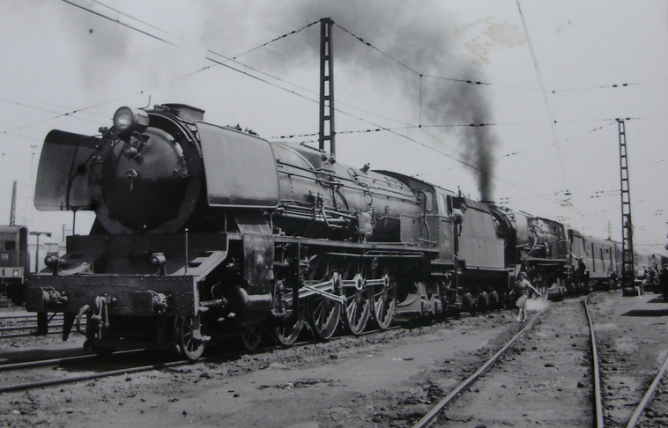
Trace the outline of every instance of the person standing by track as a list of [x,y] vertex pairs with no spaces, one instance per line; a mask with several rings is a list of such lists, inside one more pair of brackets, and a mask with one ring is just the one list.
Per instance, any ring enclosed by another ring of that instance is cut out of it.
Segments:
[[517,321],[519,322],[526,321],[527,318],[526,313],[526,305],[529,295],[531,291],[537,295],[541,297],[541,293],[538,292],[528,280],[525,272],[520,272],[513,291],[516,298],[517,296],[516,305],[518,308],[518,312]]
[[660,289],[664,299],[664,301],[668,301],[668,264],[664,264],[658,276],[659,276],[659,289]]

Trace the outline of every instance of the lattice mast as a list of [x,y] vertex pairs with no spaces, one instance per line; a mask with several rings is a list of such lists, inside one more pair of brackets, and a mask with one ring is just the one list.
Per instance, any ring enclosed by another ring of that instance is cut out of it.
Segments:
[[618,124],[620,155],[621,202],[622,232],[622,272],[621,274],[622,286],[624,290],[634,287],[635,283],[633,239],[633,226],[631,214],[630,188],[628,167],[627,146],[625,128],[625,121],[622,119],[616,119]]
[[13,181],[12,196],[11,201],[10,216],[10,220],[9,225],[13,227],[16,223],[16,208],[17,186],[17,181]]
[[334,22],[329,18],[322,18],[321,21],[320,79],[320,103],[319,126],[319,149],[325,151],[325,142],[329,140],[329,153],[335,154],[335,131],[334,108],[334,71],[333,66],[332,35],[332,27]]

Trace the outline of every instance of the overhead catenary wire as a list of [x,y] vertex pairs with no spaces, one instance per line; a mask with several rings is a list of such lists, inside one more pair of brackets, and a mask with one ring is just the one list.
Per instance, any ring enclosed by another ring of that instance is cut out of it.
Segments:
[[[208,52],[223,59],[219,60],[213,58],[209,55],[204,55],[205,59],[227,68],[245,75],[251,78],[270,85],[279,89],[290,93],[294,95],[315,103],[319,103],[319,100],[313,99],[291,89],[278,85],[267,80],[249,73],[248,69],[270,77],[284,83],[289,83],[277,77],[261,71],[255,68],[241,63],[226,56],[207,49]],[[192,53],[196,53],[189,49],[178,45],[178,44],[167,41],[157,35],[152,35],[146,31],[140,29],[116,19],[110,17],[81,5],[76,4],[69,0],[60,0],[66,3],[77,7],[100,17],[108,20],[145,35],[148,35],[155,40],[162,41],[174,47],[182,49]],[[239,69],[226,63],[231,61],[244,67],[244,69]],[[334,111],[353,117],[355,116],[338,108]],[[457,158],[447,155],[446,156],[456,159]],[[403,134],[396,134],[401,136]],[[356,118],[362,120],[361,118]]]
[[[317,96],[317,93],[308,89],[285,81],[285,80],[239,62],[236,59],[271,43],[285,38],[289,36],[300,32],[320,21],[316,21],[284,34],[259,45],[233,57],[229,57],[208,49],[206,49],[141,20],[119,10],[108,6],[98,0],[94,0],[94,3],[99,4],[121,15],[146,25],[161,32],[169,35],[185,42],[199,49],[220,57],[227,62],[231,61],[239,64],[239,65],[274,79],[313,94]],[[359,41],[412,71],[417,74],[418,72],[404,63],[394,58],[353,33],[337,24],[335,25]],[[146,32],[124,23],[79,5],[76,5],[78,7],[131,29],[138,31],[144,35]],[[481,123],[476,124],[447,124],[425,125],[418,124],[417,127],[432,127],[489,126],[497,124]],[[475,81],[437,76],[423,76],[433,78],[449,80],[462,83],[467,83],[477,85],[494,85],[488,82]],[[390,120],[401,123],[396,119],[381,116],[369,111],[358,108],[349,104],[342,103],[345,105],[351,107],[369,114],[373,114],[384,119]],[[187,77],[210,68],[212,66],[207,66],[183,76]],[[214,60],[206,55],[207,59],[221,66],[220,61]],[[250,76],[250,74],[243,70],[235,69],[234,70]],[[61,0],[69,4],[75,4],[68,0]],[[152,36],[158,40],[163,40],[156,36]],[[172,46],[179,47],[178,45],[171,43]],[[75,110],[77,112],[85,109]],[[270,81],[265,83],[273,84]]]
[[[76,113],[76,110],[73,112],[60,113],[55,111],[39,107],[16,101],[0,98],[0,102],[19,106],[39,111],[55,114],[58,115],[54,118],[49,118],[43,121],[53,120],[54,119]],[[11,129],[0,132],[0,134],[6,134],[13,131],[25,128],[37,123],[41,123],[42,121],[39,122],[12,127]],[[77,120],[93,123],[100,123],[97,121],[80,117],[75,117],[76,121]]]
[[[0,91],[0,95],[12,99],[16,99],[21,100],[26,107],[34,108],[33,104],[42,105],[52,107],[59,109],[64,109],[68,111],[74,110],[72,107],[45,101],[34,99],[36,98],[16,95],[11,93]],[[106,116],[93,112],[85,112],[92,116],[96,116],[102,118],[106,118]],[[15,100],[7,100],[11,102]]]
[[601,89],[610,89],[625,88],[633,86],[668,82],[668,79],[660,79],[658,80],[644,81],[628,83],[614,84],[610,84],[594,86],[576,88],[564,89],[553,89],[552,92],[555,93],[573,92],[594,90]]
[[[297,92],[268,81],[252,74],[248,72],[249,69],[268,76],[270,75],[259,70],[253,69],[243,64],[239,63],[238,64],[245,69],[241,69],[225,64],[221,64],[250,77],[264,82],[280,89],[294,94],[312,102],[317,102],[317,101]],[[461,163],[464,165],[477,169],[475,165],[473,165],[469,162],[464,162],[457,159],[438,150],[436,151]],[[407,138],[412,141],[416,142],[427,147],[427,145],[414,139],[396,132],[394,133],[403,138]],[[363,120],[368,123],[375,125],[371,122],[337,109],[337,111],[355,118],[359,120]],[[147,31],[136,29],[132,26],[123,22],[123,26],[133,29],[143,34],[147,34]],[[93,11],[91,12],[117,23],[118,21],[97,12]],[[86,10],[86,8],[75,4],[68,0],[63,0],[64,2]],[[206,56],[207,60],[217,63],[222,63],[222,61],[216,60],[210,56]],[[219,54],[215,53],[216,56],[220,56],[225,61],[231,61],[232,59]],[[184,49],[184,48],[174,43],[168,41],[164,41],[167,43],[178,48]],[[271,76],[274,79],[288,84],[290,84],[274,76]],[[153,35],[152,38],[163,41],[160,37]],[[514,187],[521,189],[518,185]],[[191,51],[193,50],[185,49],[187,51]],[[527,191],[526,189],[522,189],[523,191]]]
[[[246,51],[231,58],[206,48],[200,47],[188,41],[131,16],[116,9],[108,6],[98,1],[94,2],[108,8],[120,14],[178,39],[202,51],[199,56],[204,58],[212,62],[216,65],[226,65],[225,62],[231,61],[245,68],[262,74],[278,81],[312,94],[317,95],[315,92],[291,83],[287,82],[282,79],[237,61],[237,58],[273,42],[297,33],[311,26],[319,21],[314,22],[275,38],[256,47]],[[128,24],[68,0],[61,0],[64,2],[100,17],[106,19],[130,29],[191,53],[199,54],[192,49],[181,46]],[[155,86],[137,91],[131,94],[86,107],[70,111],[61,115],[40,121],[23,125],[19,128],[14,128],[4,131],[9,132],[14,130],[31,126],[65,116],[73,115],[95,107],[124,99],[156,88],[160,85]],[[340,102],[337,104],[355,108],[363,112],[400,123],[397,119],[387,118],[366,110],[360,109],[345,103]],[[307,98],[295,91],[290,90],[263,79],[258,79],[270,85],[302,97]],[[188,77],[211,68],[212,64],[170,81],[174,81],[183,78]],[[238,69],[227,65],[228,68],[246,75],[250,77],[254,77],[245,70]],[[209,54],[220,57],[224,60],[223,61],[212,59]],[[314,98],[311,101],[317,102]]]
[[[145,21],[139,19],[118,9],[109,6],[97,0],[90,0],[94,3],[111,10],[119,14],[177,39],[199,49],[205,49],[187,40],[166,31]],[[75,3],[69,0],[61,0],[64,2],[131,29],[177,47],[181,47],[147,32],[100,13]],[[233,57],[229,58],[208,49],[206,51],[213,54],[218,55],[229,61],[231,61],[250,52],[254,51],[273,42],[283,39],[290,35],[295,34],[315,24],[320,21],[315,21],[297,29],[277,37]],[[418,73],[418,71],[382,51],[370,43],[341,26],[337,24],[334,24],[341,29],[364,44],[377,51],[415,73]],[[485,85],[506,86],[487,82],[475,81],[438,76],[423,76],[426,77],[450,80],[458,82],[480,85]],[[184,77],[192,75],[212,67],[208,66],[188,74]],[[70,115],[86,109],[76,109],[64,115]],[[271,76],[259,70],[254,70],[278,80],[282,80],[275,76]],[[464,124],[458,124],[456,125],[434,125],[437,126],[467,126]],[[479,124],[488,126],[491,124]],[[240,63],[239,65],[248,66]],[[367,113],[374,114],[370,112],[364,111]],[[299,88],[305,90],[306,88]]]
[[[221,57],[223,60],[214,59],[209,55],[204,55],[205,59],[240,73],[258,81],[265,83],[314,103],[318,103],[319,101],[308,97],[298,92],[284,87],[252,74],[247,71],[250,70],[269,76],[279,81],[286,83],[283,79],[273,76],[239,62],[221,54],[208,50],[213,55]],[[167,41],[160,37],[149,33],[133,26],[80,5],[78,5],[69,0],[61,0],[64,2],[89,12],[102,18],[106,19],[159,41],[162,41],[174,47],[193,53],[192,49],[185,48],[175,43]],[[435,151],[463,165],[479,171],[481,170],[474,162],[458,151],[454,151],[468,161],[462,160],[408,136],[395,131],[389,130],[391,133]],[[497,176],[493,175],[495,178],[505,182],[513,187],[534,195],[540,197],[537,193],[530,191]],[[378,126],[377,124],[353,115],[337,107],[334,111],[361,120],[374,126]],[[231,61],[244,67],[244,69],[239,69],[226,63]],[[484,126],[484,124],[468,124],[464,126]],[[546,201],[554,203],[554,201],[544,198]],[[471,83],[469,82],[463,81],[463,83]],[[454,80],[463,80],[461,79],[451,79]]]
[[529,88],[507,85],[498,84],[484,81],[461,78],[457,78],[442,76],[428,75],[421,72],[385,52],[369,42],[360,37],[338,24],[334,23],[338,28],[347,33],[358,41],[405,68],[421,78],[430,78],[455,82],[478,86],[496,86],[513,88],[531,90],[537,90],[534,88]]
[[[595,128],[585,132],[563,140],[559,143],[561,144],[571,142],[576,139],[590,134],[601,130],[608,127],[617,124],[613,121],[603,125]],[[537,146],[528,149],[520,150],[502,155],[497,158],[500,158],[513,156],[531,151],[539,150],[548,147],[552,147],[553,144]]]
[[[421,125],[408,125],[401,127],[386,127],[370,129],[355,130],[337,131],[337,135],[376,132],[394,130],[401,130],[439,128],[471,127],[510,126],[539,125],[548,123],[548,121],[535,121],[531,122],[517,122],[495,123],[469,123]],[[617,123],[613,121],[560,141],[561,144],[569,142],[581,137],[603,129]],[[551,143],[546,145],[536,146],[528,149],[511,152],[497,156],[496,159],[507,157],[530,151],[539,150],[547,147],[551,147],[555,144]],[[274,139],[280,139],[299,138],[320,135],[317,133],[306,133],[302,134],[290,134],[270,137]],[[573,123],[610,121],[611,119],[603,118],[605,119],[575,120],[563,121],[560,123]],[[637,120],[642,118],[634,118]],[[390,120],[392,119],[384,118]]]
[[563,161],[558,142],[559,139],[557,133],[555,116],[551,110],[548,100],[541,72],[539,68],[537,59],[523,13],[521,8],[520,1],[516,0],[516,3],[523,27],[524,31],[537,75],[549,119],[554,139],[554,144],[556,149],[565,186],[568,187]]

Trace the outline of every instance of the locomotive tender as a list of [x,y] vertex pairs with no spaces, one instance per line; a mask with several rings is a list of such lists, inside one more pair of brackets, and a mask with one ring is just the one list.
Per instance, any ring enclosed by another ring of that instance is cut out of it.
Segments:
[[341,165],[329,154],[301,144],[267,141],[233,127],[223,127],[203,122],[205,111],[181,104],[165,104],[146,111],[123,107],[116,111],[111,129],[101,129],[101,138],[53,130],[47,135],[40,159],[34,202],[39,210],[94,210],[97,218],[88,236],[68,236],[65,256],[47,256],[45,270],[32,276],[26,289],[26,309],[37,312],[40,334],[48,330],[48,312],[64,312],[63,339],[67,339],[75,322],[79,331],[84,318],[88,346],[100,354],[127,347],[170,349],[176,345],[184,356],[195,361],[207,343],[217,343],[230,336],[240,335],[248,350],[257,347],[263,330],[269,330],[277,341],[286,346],[294,343],[307,322],[314,336],[328,340],[342,324],[350,334],[361,334],[370,323],[385,330],[396,316],[438,315],[450,311],[472,311],[503,307],[513,275],[523,269],[541,275],[564,288],[569,286],[572,258],[565,225],[495,207],[402,174]]

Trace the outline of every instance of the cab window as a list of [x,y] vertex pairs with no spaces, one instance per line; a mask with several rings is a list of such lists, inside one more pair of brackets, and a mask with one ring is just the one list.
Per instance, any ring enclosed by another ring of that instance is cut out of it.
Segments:
[[433,203],[434,205],[433,197],[433,193],[430,192],[420,191],[419,195],[419,199],[422,205],[423,209],[425,213],[431,213],[433,210]]
[[447,203],[446,199],[446,195],[442,193],[438,193],[438,209],[440,214],[445,215],[447,211],[446,212]]

